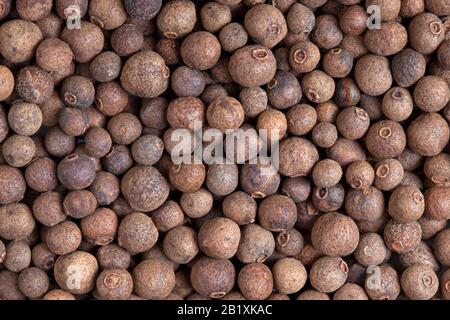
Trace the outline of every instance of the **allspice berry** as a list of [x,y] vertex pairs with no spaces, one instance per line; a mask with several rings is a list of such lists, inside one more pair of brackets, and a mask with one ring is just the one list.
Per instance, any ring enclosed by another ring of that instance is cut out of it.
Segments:
[[102,31],[96,24],[82,20],[80,23],[80,28],[75,28],[71,29],[66,27],[61,34],[61,39],[67,43],[68,43],[74,55],[75,60],[80,63],[86,63],[92,61],[95,56],[102,52],[104,45],[105,40],[104,35]]
[[111,269],[118,268],[127,269],[130,265],[131,260],[131,256],[129,252],[124,249],[116,244],[106,244],[108,245],[102,246],[98,249],[96,257],[100,268],[103,269]]
[[304,95],[311,101],[315,103],[323,103],[331,99],[335,92],[335,83],[333,79],[328,75],[324,72],[319,70],[315,70],[303,76],[301,84]]
[[248,34],[244,27],[240,24],[236,22],[232,22],[222,27],[218,36],[219,41],[221,45],[222,49],[228,52],[233,52],[241,48],[247,44],[248,38]]
[[[402,126],[397,122],[389,120],[382,120],[371,125],[365,137],[366,146],[370,153],[378,159],[398,157],[404,150],[407,142],[406,135]],[[410,140],[408,137],[408,142],[410,145]]]
[[302,176],[308,174],[319,159],[319,155],[317,150],[313,144],[304,138],[296,137],[291,137],[284,140],[280,143],[279,152],[280,165],[279,168],[280,173],[286,176],[291,177]]
[[192,96],[196,97],[200,96],[205,88],[205,78],[201,71],[185,66],[181,66],[175,69],[171,77],[171,87],[174,92],[177,96]]
[[402,273],[400,281],[403,292],[405,293],[407,297],[413,300],[429,300],[434,297],[437,292],[439,288],[439,281],[437,276],[434,272],[431,267],[424,265],[418,264],[409,267]]
[[306,177],[296,177],[292,178],[287,178],[283,180],[282,189],[282,193],[286,195],[292,199],[296,203],[300,203],[306,201],[309,197],[311,193],[311,181]]
[[408,41],[408,33],[405,27],[401,24],[397,22],[393,21],[381,23],[380,28],[369,29],[365,34],[364,39],[365,44],[370,51],[375,54],[384,56],[388,56],[393,55],[401,51],[406,45]]
[[265,299],[271,295],[273,288],[273,278],[271,270],[264,264],[259,262],[255,262],[246,265],[242,268],[238,275],[238,279],[237,280],[239,288],[245,297],[250,300],[261,300]]
[[366,190],[371,186],[373,182],[375,177],[375,173],[373,168],[368,161],[355,161],[348,166],[345,173],[345,177],[348,184],[353,188],[359,190]]
[[115,53],[122,57],[127,57],[139,51],[143,48],[144,42],[144,37],[141,30],[137,26],[129,24],[124,24],[114,30],[111,36],[111,46]]
[[29,298],[37,298],[41,297],[48,291],[49,287],[49,280],[48,276],[45,272],[38,268],[34,267],[30,267],[20,272],[18,279],[18,288],[23,294]]
[[292,228],[284,232],[279,233],[276,238],[276,251],[287,256],[295,256],[300,253],[304,246],[304,238],[301,233],[294,228]]
[[64,212],[69,216],[76,219],[80,219],[85,217],[93,213],[97,207],[97,201],[94,195],[90,191],[84,190],[76,190],[74,191],[70,191],[65,197],[63,201]]
[[290,294],[298,292],[303,288],[306,283],[307,279],[307,272],[305,268],[299,260],[292,258],[284,258],[277,261],[274,265],[272,269],[274,285],[278,292],[284,294]]
[[210,257],[218,259],[228,259],[234,256],[238,250],[241,234],[238,224],[231,220],[226,218],[215,218],[203,224],[199,231],[198,238],[198,243],[201,250]]
[[435,112],[439,111],[444,108],[450,99],[450,90],[448,85],[445,80],[439,77],[435,76],[425,76],[418,81],[415,87],[413,95],[415,104],[421,109],[426,112]]
[[378,189],[382,191],[390,191],[396,187],[402,182],[404,174],[404,170],[402,165],[399,160],[393,159],[383,159],[375,164],[374,168],[375,172],[374,186]]
[[121,72],[122,64],[120,57],[115,53],[111,51],[106,51],[101,53],[92,60],[89,68],[91,76],[97,81],[102,82],[106,82],[111,81],[119,77]]
[[384,229],[384,238],[385,242],[389,249],[390,249],[397,253],[401,253],[409,251],[415,248],[420,243],[421,237],[421,228],[419,223],[415,221],[416,222],[401,223],[394,220],[390,220],[386,225]]
[[95,286],[95,282],[97,277],[98,265],[97,261],[94,256],[89,253],[81,251],[76,251],[66,255],[60,256],[56,261],[54,268],[54,276],[57,283],[63,290],[73,294],[82,294],[90,292]]
[[35,23],[28,21],[18,19],[14,19],[3,23],[0,27],[0,53],[4,58],[13,63],[20,63],[28,61],[32,59],[35,53],[37,47],[43,38],[43,34],[39,28]]
[[230,219],[239,225],[244,225],[254,223],[256,218],[257,210],[257,203],[251,196],[244,192],[240,191],[236,191],[225,198],[222,203],[222,207],[223,213],[226,218]]
[[110,81],[106,82],[100,83],[97,87],[95,95],[95,104],[99,111],[100,110],[103,115],[108,116],[115,116],[122,112],[126,109],[129,99],[128,93],[125,91],[117,81]]
[[379,234],[375,233],[365,233],[360,236],[359,244],[354,253],[355,258],[358,263],[366,267],[379,265],[384,262],[387,256],[387,252],[388,250],[385,244],[383,238]]
[[0,237],[5,240],[18,240],[23,239],[31,235],[35,227],[36,223],[34,219],[33,215],[29,207],[22,203],[13,203],[9,204],[3,205],[0,208]]
[[301,136],[307,134],[313,129],[317,122],[317,113],[315,109],[311,106],[307,104],[297,104],[290,108],[286,114],[286,118],[288,123],[288,132],[292,134]]
[[222,260],[205,257],[200,257],[193,265],[191,271],[191,284],[196,291],[205,297],[211,297],[209,298],[219,299],[225,296],[234,287],[236,272],[232,263],[228,260]]
[[423,156],[434,156],[440,153],[448,143],[450,132],[449,125],[441,115],[437,113],[432,112],[430,113],[424,113],[410,124],[407,130],[407,138],[408,146],[417,153]]
[[336,121],[336,126],[340,134],[346,138],[350,140],[356,140],[361,138],[365,135],[369,128],[370,124],[370,119],[368,113],[364,109],[356,107],[347,107],[342,110],[338,115]]
[[312,139],[315,145],[321,148],[329,148],[334,145],[338,138],[338,132],[336,127],[334,124],[327,122],[321,122],[316,124],[313,128],[312,133]]
[[273,195],[263,200],[259,207],[258,212],[258,216],[260,224],[265,228],[273,232],[279,232],[287,230],[294,226],[297,218],[297,210],[295,204],[289,197],[282,195]]
[[210,165],[206,174],[206,185],[209,191],[210,191],[215,195],[221,196],[225,196],[233,192],[237,188],[239,180],[239,170],[236,164],[232,163],[228,164],[214,164]]
[[404,253],[400,255],[400,262],[403,267],[407,268],[416,264],[423,264],[428,266],[434,270],[435,272],[439,270],[439,264],[434,255],[433,251],[429,245],[423,241],[416,247],[416,248],[410,251]]
[[125,0],[124,3],[127,13],[132,17],[139,20],[150,20],[156,16],[160,10],[162,5],[162,0]]
[[259,262],[263,262],[272,255],[275,249],[275,242],[273,234],[269,231],[256,224],[247,224],[242,230],[241,236],[241,240],[239,246],[236,256],[239,260],[244,263]]
[[105,208],[100,208],[93,213],[86,217],[81,220],[81,231],[84,238],[88,241],[97,245],[106,245],[112,242],[116,235],[118,228],[118,224],[119,224],[117,215],[112,210]]
[[105,30],[111,30],[119,27],[126,21],[127,17],[127,13],[124,6],[123,2],[119,0],[108,1],[102,0],[95,0],[90,2],[88,15],[89,14],[91,22],[97,24],[101,28]]
[[[343,8],[340,14],[339,25],[342,31],[343,32],[348,35],[357,35],[361,34],[366,30],[367,26],[368,15],[364,7],[360,5],[355,4]],[[351,3],[356,2],[355,0]]]
[[276,169],[270,164],[244,164],[240,172],[240,183],[243,190],[249,194],[254,198],[264,198],[268,196],[273,195],[278,189],[281,180],[280,175]]
[[[197,19],[195,6],[193,2],[188,0],[174,0],[163,5],[156,19],[158,28],[163,36],[170,39],[175,39],[184,37],[193,30]],[[172,18],[177,16],[177,19]]]
[[411,47],[416,50],[422,54],[429,54],[434,52],[439,46],[445,38],[445,31],[444,27],[442,23],[438,17],[432,13],[422,13],[413,18],[410,23],[408,28],[409,40]]
[[80,228],[72,221],[64,221],[47,229],[46,228],[43,235],[43,239],[45,243],[51,252],[58,255],[65,255],[76,251],[81,244],[82,236]]
[[65,104],[72,107],[81,108],[86,108],[92,105],[94,101],[95,95],[95,89],[93,83],[87,77],[75,75],[67,78],[63,82],[61,88],[61,97]]
[[39,107],[33,103],[19,102],[12,105],[9,111],[8,116],[8,121],[10,128],[18,134],[26,136],[31,136],[35,134],[40,128],[42,124],[43,118],[42,113]]
[[347,279],[348,271],[348,265],[343,259],[339,257],[325,256],[326,257],[319,258],[312,266],[309,273],[309,279],[312,287],[317,290],[324,293],[328,293],[333,292],[337,290],[344,285]]
[[315,207],[320,211],[325,212],[331,212],[336,211],[340,209],[344,203],[345,194],[345,190],[341,184],[337,184],[330,187],[315,187],[312,193],[312,202]]
[[43,243],[38,243],[40,244],[35,245],[32,250],[32,261],[33,265],[40,269],[44,271],[48,271],[52,269],[56,260],[57,256],[48,249],[47,245]]
[[425,200],[423,195],[421,191],[417,187],[413,186],[400,186],[395,188],[391,195],[389,199],[388,210],[389,215],[399,222],[404,223],[416,221],[421,217],[424,212],[425,208]]
[[183,192],[193,192],[201,188],[205,179],[206,175],[206,170],[204,164],[199,164],[194,163],[190,164],[183,164],[175,165],[171,166],[169,173],[169,179],[171,184],[177,189]]
[[113,268],[104,270],[100,273],[96,281],[96,291],[99,298],[103,300],[125,300],[129,298],[133,290],[133,279],[131,275],[127,270],[120,268]]
[[184,192],[181,196],[179,203],[183,211],[188,217],[193,218],[199,218],[204,216],[208,214],[211,210],[213,206],[213,196],[211,192],[204,188],[201,188],[197,190],[192,192]]
[[63,203],[63,197],[61,193],[51,191],[40,194],[34,201],[32,206],[34,218],[42,224],[50,227],[58,224],[63,221],[67,218],[66,214],[64,211],[62,201]]
[[6,163],[13,167],[18,167],[16,168],[24,167],[34,159],[36,155],[36,146],[34,142],[30,137],[18,135],[12,135],[3,142],[1,150]]
[[359,231],[354,221],[350,218],[339,213],[330,213],[320,216],[313,226],[311,233],[311,239],[313,246],[327,255],[334,256],[349,256],[356,248],[359,241]]
[[338,18],[334,16],[329,14],[324,14],[316,17],[316,20],[314,28],[311,33],[312,40],[316,43],[319,48],[324,49],[331,49],[337,47],[341,43],[343,36],[342,30],[340,30]]
[[57,169],[57,173],[59,181],[67,188],[71,190],[79,190],[87,188],[91,185],[95,178],[95,165],[93,159],[85,155],[81,154],[72,154],[62,160],[59,164]]
[[300,73],[307,73],[313,71],[320,62],[321,55],[319,49],[315,44],[311,42],[306,40],[295,43],[290,49],[289,58],[289,63],[293,70]]
[[369,299],[363,288],[357,284],[348,282],[346,284],[336,291],[333,297],[333,300],[343,300],[347,301],[352,300],[350,301],[357,300],[367,300]]
[[413,99],[410,93],[407,89],[398,87],[394,87],[387,92],[384,96],[382,102],[382,109],[383,113],[387,118],[391,120],[400,122],[406,120],[411,115],[413,111],[414,105]]
[[180,49],[181,56],[185,64],[195,69],[202,70],[206,70],[214,66],[219,60],[221,48],[218,39],[211,33],[204,31],[198,31],[187,36],[182,43]]
[[395,55],[391,63],[391,68],[393,77],[399,86],[404,87],[409,87],[416,83],[420,79],[425,75],[426,63],[424,56],[420,53],[412,49],[407,48]]
[[13,92],[15,83],[13,74],[12,73],[8,67],[1,65],[0,68],[0,81],[2,84],[2,86],[0,90],[0,101],[3,101],[7,99]]
[[390,89],[393,81],[388,59],[386,57],[372,54],[368,54],[357,60],[355,67],[355,79],[360,89],[366,94],[372,96],[377,96],[383,94]]
[[6,165],[0,165],[0,204],[4,205],[19,201],[23,198],[25,193],[26,187],[26,183],[21,171],[16,168]]
[[289,108],[293,106],[299,102],[302,96],[302,92],[301,87],[299,82],[293,74],[289,72],[285,71],[279,71],[271,81],[267,84],[269,102],[274,108],[281,109],[285,109]]
[[166,65],[162,57],[153,51],[141,51],[130,57],[126,62],[122,70],[121,77],[121,83],[123,88],[132,94],[142,98],[154,98],[160,95],[168,88],[169,82],[170,71]]
[[166,256],[172,261],[176,263],[183,264],[187,264],[196,257],[199,251],[199,246],[197,243],[197,233],[192,229],[188,227],[184,226],[178,226],[168,231],[164,238],[163,245],[163,249]]
[[325,159],[318,162],[314,167],[312,173],[312,177],[315,185],[319,187],[331,187],[337,184],[341,179],[343,173],[340,165],[336,161],[329,159]]
[[200,10],[200,18],[203,28],[207,31],[212,33],[220,31],[222,27],[231,22],[232,18],[231,11],[229,7],[223,4],[215,2],[207,2]]
[[37,49],[36,54],[36,61],[39,67],[48,72],[58,71],[61,69],[67,68],[71,63],[74,57],[74,56],[70,47],[67,43],[56,38],[47,38],[40,43]]
[[136,166],[129,170],[122,179],[121,184],[121,192],[128,201],[133,209],[140,211],[146,212],[154,210],[160,207],[165,202],[169,195],[169,186],[167,182],[160,172],[155,168],[151,166]]
[[240,127],[244,120],[244,110],[241,104],[237,99],[230,97],[217,97],[208,107],[206,111],[206,116],[208,123],[211,127],[216,128],[223,132],[229,129],[236,129]]
[[434,241],[434,254],[437,260],[443,265],[447,267],[450,266],[450,252],[449,248],[450,238],[450,232],[448,229],[444,229],[437,234]]
[[274,6],[267,4],[259,4],[249,9],[245,15],[244,24],[245,28],[249,34],[250,37],[258,44],[271,48],[278,44],[287,34],[287,23],[281,11]]
[[136,213],[131,213],[124,217],[120,223],[118,230],[118,244],[131,253],[134,254],[146,251],[150,249],[155,245],[158,238],[158,231],[155,226],[150,217],[140,212],[134,212]]
[[44,295],[43,300],[76,300],[74,296],[70,293],[63,290],[57,289],[53,289],[55,290],[51,290]]
[[248,45],[236,50],[231,57],[228,66],[230,74],[234,81],[244,87],[256,87],[264,85],[270,82],[270,80],[274,77],[276,70],[276,59],[270,49],[260,45]]
[[288,12],[286,16],[286,20],[289,30],[290,31],[296,34],[309,34],[313,30],[315,23],[315,16],[312,10],[306,6],[300,3],[294,2],[290,7]]

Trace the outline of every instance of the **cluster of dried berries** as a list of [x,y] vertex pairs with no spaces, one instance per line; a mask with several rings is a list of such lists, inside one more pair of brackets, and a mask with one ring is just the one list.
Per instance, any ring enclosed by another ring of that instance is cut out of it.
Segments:
[[[450,129],[450,1],[433,0],[227,0],[205,1],[175,0],[0,0],[0,299],[33,299],[60,300],[83,299],[280,299],[316,300],[450,299]],[[178,147],[171,134],[180,128],[192,135],[197,123],[223,133],[240,128],[250,133],[243,154],[247,163],[174,163],[171,155]],[[261,130],[266,128],[272,142],[279,142],[279,167],[248,161],[258,156]],[[379,25],[369,28],[367,6],[378,6],[381,16],[369,17]],[[81,16],[73,18],[72,6],[76,6]]]

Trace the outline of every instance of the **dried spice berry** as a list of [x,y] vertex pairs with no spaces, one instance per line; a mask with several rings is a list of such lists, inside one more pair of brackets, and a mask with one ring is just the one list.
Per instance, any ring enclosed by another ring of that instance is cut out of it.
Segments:
[[22,63],[31,60],[35,54],[36,48],[43,39],[43,34],[37,25],[32,22],[18,19],[14,19],[3,23],[0,27],[0,52],[4,58],[13,63]]
[[419,223],[417,222],[400,223],[394,220],[390,220],[386,225],[384,229],[384,238],[385,242],[389,249],[393,250],[394,252],[401,253],[409,251],[415,248],[420,243],[421,237],[421,228]]
[[169,194],[169,187],[167,182],[165,179],[157,169],[151,166],[137,166],[129,170],[122,179],[121,184],[121,192],[128,201],[133,209],[140,211],[146,212],[154,210],[160,207],[166,200]]
[[201,250],[210,257],[218,259],[228,259],[234,256],[237,252],[241,236],[239,226],[232,220],[225,218],[215,218],[203,224],[199,231],[198,238],[198,243]]
[[325,256],[317,260],[312,266],[309,273],[309,279],[312,287],[317,290],[324,293],[329,293],[335,291],[344,285],[347,279],[348,271],[348,265],[342,258],[338,257]]
[[216,299],[224,297],[229,291],[231,291],[235,283],[235,269],[232,263],[228,260],[220,260],[206,257],[202,257],[193,264],[191,271],[191,282],[194,289],[203,296]]
[[311,101],[315,103],[322,103],[327,101],[331,99],[335,92],[335,83],[333,79],[328,75],[324,72],[319,70],[315,70],[305,75],[302,79],[301,85],[304,95]]
[[44,271],[48,271],[52,269],[54,265],[57,255],[53,254],[44,243],[40,243],[36,245],[35,245],[32,250],[32,261],[33,265],[40,269]]
[[13,93],[15,81],[14,82],[14,77],[11,71],[7,67],[2,65],[1,67],[0,65],[0,81],[2,84],[2,86],[0,90],[0,101],[4,101],[5,100]]
[[42,113],[40,109],[36,104],[23,102],[19,102],[14,104],[13,104],[9,111],[8,116],[8,121],[10,128],[20,135],[31,136],[37,132],[41,126],[43,118]]
[[365,160],[366,156],[364,151],[361,146],[357,141],[348,140],[344,138],[340,137],[336,141],[334,145],[327,150],[328,158],[332,159],[336,161],[344,168],[350,164],[355,161],[361,160]]
[[276,59],[270,49],[260,45],[248,45],[236,50],[233,54],[230,59],[228,68],[231,76],[235,82],[245,87],[257,87],[269,83],[276,73]]
[[288,12],[286,16],[286,20],[289,30],[290,31],[296,34],[309,34],[313,30],[315,23],[315,16],[312,10],[306,6],[300,3],[294,3],[290,7]]
[[416,248],[410,251],[404,253],[400,255],[400,262],[403,266],[407,268],[412,266],[416,264],[422,264],[426,265],[431,268],[435,272],[439,270],[439,264],[435,258],[432,249],[426,243],[422,241]]
[[389,191],[393,189],[401,183],[403,179],[404,174],[404,170],[402,164],[398,160],[394,159],[385,159],[378,162],[374,167],[375,173],[374,186],[378,189],[384,191]]
[[61,88],[61,97],[65,104],[68,106],[79,108],[86,108],[92,105],[94,101],[95,95],[95,89],[93,84],[88,78],[81,76],[71,76],[63,81]]
[[10,204],[21,200],[24,196],[26,188],[26,183],[24,178],[21,172],[16,168],[6,165],[0,165],[0,204],[3,205]]
[[388,59],[386,57],[372,54],[367,54],[358,60],[355,65],[355,79],[360,89],[366,94],[372,96],[376,96],[384,94],[391,86],[393,81]]
[[211,33],[204,31],[198,31],[187,36],[182,43],[180,49],[181,56],[185,64],[193,68],[200,70],[206,70],[214,66],[219,60],[221,48],[218,39]]
[[250,196],[244,192],[240,191],[236,191],[225,198],[222,203],[222,207],[223,213],[226,218],[230,219],[239,225],[244,225],[254,223],[256,218],[257,210],[257,205],[255,200]]
[[367,267],[370,266],[376,266],[382,264],[385,260],[388,254],[388,250],[385,244],[383,238],[379,234],[375,233],[366,233],[361,235],[358,246],[355,251],[354,254],[356,261],[360,264]]
[[400,87],[409,87],[416,83],[420,79],[424,76],[426,67],[426,60],[422,54],[412,49],[405,49],[400,52],[394,56],[391,65],[392,74],[394,79]]
[[223,132],[229,129],[236,129],[240,127],[244,120],[244,110],[241,104],[237,99],[230,97],[217,97],[208,107],[206,111],[206,116],[208,123],[211,127],[216,128]]
[[67,218],[66,214],[64,211],[62,201],[63,203],[63,198],[61,193],[51,191],[49,192],[43,193],[34,200],[32,208],[34,217],[38,221],[42,224],[50,227],[58,224],[63,221]]
[[417,187],[413,186],[399,186],[394,190],[389,199],[388,211],[391,217],[400,222],[404,223],[416,221],[421,217],[424,212],[425,208],[425,202],[424,197],[422,193]]
[[295,204],[290,198],[282,195],[273,195],[264,200],[260,205],[258,211],[258,215],[260,224],[265,228],[271,231],[275,232],[279,232],[287,230],[293,227],[295,224],[297,216],[297,212]]
[[393,55],[401,51],[406,45],[408,41],[408,33],[406,29],[402,24],[392,21],[381,23],[380,28],[373,29],[369,29],[365,34],[364,41],[366,46],[369,50],[371,52],[378,55],[387,56]]
[[241,48],[247,44],[248,38],[248,34],[244,27],[240,23],[232,22],[222,27],[218,36],[219,41],[221,45],[222,49],[228,52],[233,52]]
[[434,241],[434,254],[437,260],[443,265],[447,267],[450,265],[450,261],[449,248],[448,244],[450,243],[450,233],[448,229],[444,229],[437,234]]
[[428,300],[434,297],[437,292],[439,288],[439,281],[437,276],[432,269],[428,266],[417,264],[407,268],[402,274],[400,279],[403,292],[405,293],[407,297],[413,300]]
[[67,43],[70,47],[74,55],[75,60],[80,63],[85,63],[89,62],[103,50],[105,40],[104,35],[101,29],[96,25],[92,23],[85,21],[80,21],[80,28],[64,28],[61,34],[61,39]]
[[431,13],[422,13],[413,18],[408,27],[409,40],[411,47],[422,54],[429,54],[435,51],[439,46],[445,38],[445,30],[443,25],[440,19],[435,15]]
[[321,55],[318,47],[313,43],[309,41],[301,41],[296,43],[291,47],[289,55],[289,61],[290,65],[295,72],[302,73],[307,73],[313,71],[320,62]]
[[18,135],[12,135],[3,142],[1,150],[4,158],[7,164],[13,167],[18,167],[16,168],[24,167],[34,159],[36,154],[36,146],[34,142],[30,137]]
[[294,137],[290,137],[290,138],[283,140],[280,144],[279,152],[280,162],[279,172],[282,174],[289,177],[302,176],[308,174],[319,159],[318,151],[313,144],[304,138]]
[[43,240],[51,252],[58,255],[66,255],[70,253],[75,252],[80,245],[82,238],[82,234],[80,229],[74,222],[70,221],[64,221],[45,230],[43,236]]
[[290,294],[298,292],[303,288],[306,283],[307,277],[307,272],[304,266],[297,260],[293,258],[285,258],[277,261],[274,265],[272,269],[274,283],[274,287],[282,294]]
[[168,232],[164,238],[163,245],[163,249],[166,256],[172,261],[176,263],[182,264],[186,264],[196,257],[199,251],[199,247],[201,244],[197,244],[197,233],[192,229],[188,227],[184,226],[179,226],[172,229]]
[[407,130],[407,141],[410,148],[417,153],[424,156],[435,156],[441,152],[449,141],[450,130],[448,124],[442,116],[437,113],[431,112],[433,113],[425,113],[420,116],[410,124]]
[[134,254],[146,251],[152,248],[156,243],[158,236],[158,231],[155,226],[150,217],[140,212],[134,212],[136,213],[131,213],[124,217],[120,223],[118,230],[118,244],[132,254]]
[[155,52],[149,51],[141,51],[130,57],[126,62],[122,70],[121,77],[121,83],[123,88],[127,91],[141,98],[153,98],[158,96],[164,92],[168,88],[169,82],[170,71],[166,65],[163,58]]
[[72,154],[64,159],[58,164],[57,173],[59,181],[67,188],[71,190],[79,190],[87,188],[91,185],[95,178],[95,165],[93,159],[85,155],[79,154]]
[[160,10],[162,5],[162,0],[125,0],[124,3],[127,13],[132,17],[139,20],[150,20],[155,17]]
[[269,231],[257,224],[248,224],[242,229],[240,242],[236,256],[238,260],[244,263],[259,262],[263,262],[269,258],[274,252],[275,248],[275,242],[273,234]]
[[439,77],[435,76],[425,76],[417,82],[413,93],[414,99],[415,104],[421,109],[426,112],[436,112],[441,110],[446,106],[450,99],[450,90],[445,80]]
[[[389,158],[398,156],[405,150],[407,139],[403,127],[397,122],[389,120],[384,120],[377,122],[370,127],[365,138],[366,146],[370,153],[378,159]],[[408,139],[408,143],[410,143],[410,139]]]
[[346,256],[352,253],[357,247],[359,239],[359,231],[354,221],[350,218],[338,213],[329,213],[322,216],[315,222],[311,232],[311,239],[314,246],[325,254],[333,256]]
[[257,262],[248,264],[242,268],[238,275],[238,280],[237,278],[238,285],[242,293],[247,299],[252,300],[262,300],[268,298],[272,292],[273,288],[273,278],[271,270],[264,264]]
[[111,36],[111,46],[115,53],[122,57],[130,56],[135,53],[139,51],[143,48],[144,42],[144,38],[142,33],[137,26],[128,24],[124,24],[119,27],[115,29]]
[[272,107],[279,109],[286,109],[291,107],[300,102],[302,96],[302,92],[300,84],[296,78],[292,73],[284,71],[279,71],[271,81],[267,85],[267,93],[269,102]]
[[182,194],[179,202],[181,207],[186,215],[191,218],[199,218],[204,216],[208,214],[211,210],[213,206],[213,196],[211,192],[206,189],[202,188],[193,192],[186,192]]
[[[195,6],[192,1],[184,0],[173,0],[163,5],[157,17],[157,25],[162,35],[170,39],[182,38],[193,30],[197,20]],[[172,18],[177,16],[177,19]]]
[[[54,276],[57,283],[63,290],[73,294],[83,294],[91,291],[95,286],[98,268],[98,264],[94,256],[86,252],[80,251],[74,251],[76,252],[61,256],[56,260],[54,268]],[[77,274],[77,278],[73,278],[73,274]]]
[[111,30],[116,28],[122,25],[126,21],[127,17],[127,13],[125,9],[122,1],[118,0],[109,1],[101,0],[95,0],[90,2],[88,14],[89,14],[91,22],[95,23],[101,28],[107,30]]
[[370,121],[369,116],[365,110],[361,108],[355,107],[347,107],[342,110],[338,115],[336,121],[336,126],[340,134],[344,137],[350,140],[356,140],[362,138],[366,133],[370,125]]
[[82,219],[80,225],[82,234],[85,239],[90,242],[100,246],[106,245],[112,242],[116,236],[117,231],[119,222],[116,214],[112,210],[105,208],[100,208],[93,213],[86,217]]
[[48,291],[49,285],[49,279],[47,274],[43,271],[38,268],[34,267],[30,267],[20,272],[18,279],[18,288],[23,294],[29,298],[37,298],[42,296]]

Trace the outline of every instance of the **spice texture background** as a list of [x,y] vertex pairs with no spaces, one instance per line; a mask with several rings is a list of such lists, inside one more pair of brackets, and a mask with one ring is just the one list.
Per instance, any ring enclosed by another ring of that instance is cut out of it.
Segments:
[[63,0],[0,0],[0,300],[42,299],[47,300],[162,300],[345,300],[450,299],[450,1],[438,0]]

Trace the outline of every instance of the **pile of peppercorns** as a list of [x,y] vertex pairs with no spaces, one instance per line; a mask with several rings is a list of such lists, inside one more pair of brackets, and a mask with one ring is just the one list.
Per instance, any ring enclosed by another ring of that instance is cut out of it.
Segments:
[[[0,245],[0,300],[41,299],[51,300],[96,299],[264,299],[285,300],[450,299],[450,129],[450,1],[438,0],[229,0],[203,1],[175,0],[0,0]],[[248,133],[242,154],[246,163],[235,162],[239,152],[231,155],[232,163],[174,163],[172,156],[178,146],[172,135],[182,128],[193,136],[197,124],[224,133],[239,129]],[[258,156],[261,129],[270,134],[271,143],[278,143],[279,166],[251,160]]]

